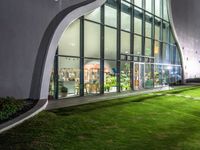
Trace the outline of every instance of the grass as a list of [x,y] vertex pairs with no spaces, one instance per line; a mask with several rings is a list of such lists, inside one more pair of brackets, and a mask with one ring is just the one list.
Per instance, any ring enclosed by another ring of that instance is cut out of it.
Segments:
[[[95,150],[134,150],[141,150],[145,149],[150,150],[172,149],[176,150],[183,149],[188,150],[195,149],[199,149],[200,145],[200,101],[191,100],[187,98],[170,96],[142,95],[140,96],[136,96],[104,102],[54,110],[50,111],[44,111],[35,117],[16,127],[0,135],[0,149],[4,150],[9,149],[29,150],[33,149],[38,150]],[[200,97],[200,86],[191,87],[181,88],[165,92],[166,93],[175,93],[196,96]]]

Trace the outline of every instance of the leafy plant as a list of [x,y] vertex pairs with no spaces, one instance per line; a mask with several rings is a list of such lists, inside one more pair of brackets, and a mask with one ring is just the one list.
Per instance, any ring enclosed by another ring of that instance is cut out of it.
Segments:
[[14,99],[16,98],[11,97],[7,97],[5,98],[0,98],[0,121],[5,120],[10,118],[8,117],[10,117],[17,112],[23,109],[25,105],[25,101],[19,100]]

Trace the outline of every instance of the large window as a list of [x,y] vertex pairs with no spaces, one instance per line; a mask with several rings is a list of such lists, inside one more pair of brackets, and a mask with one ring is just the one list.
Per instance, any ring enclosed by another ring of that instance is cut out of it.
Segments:
[[127,91],[133,89],[150,88],[180,83],[182,79],[181,56],[174,37],[168,17],[167,6],[168,0],[123,0],[119,1],[113,0],[108,0],[104,5],[90,12],[71,23],[63,33],[58,43],[58,50],[56,54],[54,68],[52,68],[51,81],[49,89],[49,97],[62,98],[74,96],[79,96],[95,94],[100,94],[121,91]]

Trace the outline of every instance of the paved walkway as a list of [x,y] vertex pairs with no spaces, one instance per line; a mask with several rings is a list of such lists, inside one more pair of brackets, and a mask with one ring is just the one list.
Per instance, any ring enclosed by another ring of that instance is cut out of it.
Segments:
[[48,104],[46,108],[46,110],[50,110],[52,109],[68,107],[73,106],[81,105],[85,104],[98,102],[103,101],[111,100],[113,99],[126,97],[136,95],[146,94],[154,92],[163,91],[167,90],[174,89],[174,88],[167,86],[165,87],[158,88],[152,89],[148,89],[137,91],[128,92],[124,93],[112,93],[101,95],[90,96],[80,97],[69,98],[65,99],[57,100],[49,100]]
[[162,96],[173,96],[180,97],[187,98],[191,100],[200,100],[200,97],[195,97],[188,95],[175,94],[171,94],[157,93],[149,93],[149,95],[153,95]]

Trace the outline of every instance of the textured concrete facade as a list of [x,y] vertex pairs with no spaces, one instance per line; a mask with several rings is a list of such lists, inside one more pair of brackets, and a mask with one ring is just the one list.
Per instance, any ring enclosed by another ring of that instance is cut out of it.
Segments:
[[199,21],[200,11],[199,7],[200,5],[200,1],[198,0],[171,0],[171,3],[172,15],[175,28],[178,39],[183,52],[183,56],[185,75],[185,79],[198,78],[200,78],[200,19]]
[[[18,98],[32,98],[36,99],[40,98],[40,94],[43,75],[46,61],[48,53],[48,47],[50,44],[53,35],[56,28],[64,17],[65,16],[78,8],[87,6],[88,4],[96,2],[95,0],[19,0],[15,1],[11,0],[2,0],[0,3],[0,71],[1,69],[0,78],[0,97],[11,96]],[[76,14],[83,14],[94,9],[94,5],[93,7],[87,7],[83,11],[79,9]],[[48,65],[52,67],[53,61]],[[95,3],[98,8],[100,3]],[[71,21],[76,18],[71,17]],[[52,30],[49,33],[50,26]]]

